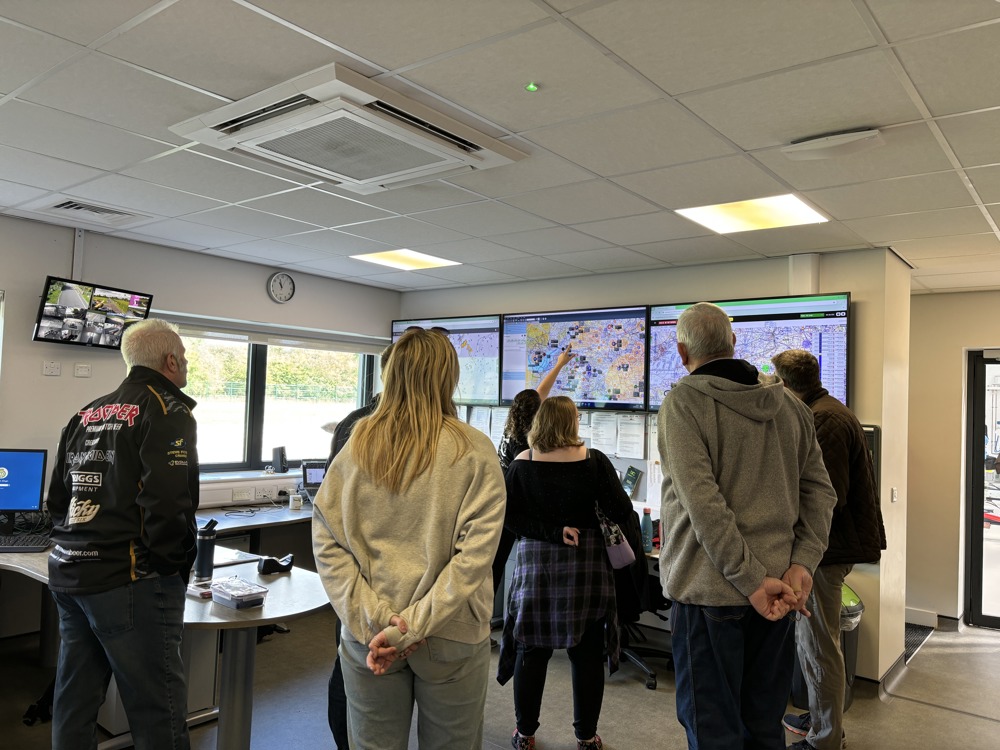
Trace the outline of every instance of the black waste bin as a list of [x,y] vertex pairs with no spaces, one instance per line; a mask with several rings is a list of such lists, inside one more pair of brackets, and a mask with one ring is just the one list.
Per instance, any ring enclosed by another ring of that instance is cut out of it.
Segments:
[[[845,583],[842,588],[842,606],[840,619],[841,633],[841,647],[844,659],[846,677],[844,711],[849,708],[853,700],[853,686],[856,673],[859,635],[859,623],[864,610],[864,605],[854,590]],[[796,652],[793,671],[792,692],[792,702],[795,707],[808,711],[808,694],[797,651]]]

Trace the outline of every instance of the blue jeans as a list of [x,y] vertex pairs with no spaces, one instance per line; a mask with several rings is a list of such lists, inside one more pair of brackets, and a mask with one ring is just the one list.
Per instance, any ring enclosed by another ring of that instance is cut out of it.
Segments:
[[760,616],[749,606],[708,607],[674,602],[671,609],[672,647],[675,666],[677,717],[686,730],[689,750],[784,750],[785,744],[781,721],[790,691],[793,667],[794,641],[790,617],[773,623]]
[[52,750],[92,750],[97,747],[96,722],[112,673],[116,678],[136,750],[186,750],[190,747],[187,726],[187,686],[180,652],[185,602],[185,582],[177,575],[147,578],[104,592],[92,594],[52,593],[59,612],[60,645],[53,711]]

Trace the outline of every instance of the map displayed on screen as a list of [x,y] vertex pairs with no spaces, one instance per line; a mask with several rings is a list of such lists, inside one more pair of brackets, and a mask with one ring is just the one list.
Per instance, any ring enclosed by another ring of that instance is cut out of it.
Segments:
[[577,354],[560,373],[549,395],[567,395],[581,408],[643,409],[645,405],[645,307],[504,315],[503,346],[502,401],[508,403],[524,388],[536,388],[544,376],[554,367],[560,353],[568,346]]
[[[764,374],[773,374],[772,356],[788,349],[804,349],[815,355],[819,362],[823,386],[836,398],[846,404],[848,387],[848,324],[849,294],[837,294],[715,302],[730,314],[736,339],[735,356],[748,361]],[[666,393],[678,379],[688,374],[681,362],[676,347],[676,322],[681,313],[694,303],[650,307],[649,410],[658,410]]]
[[494,405],[498,403],[499,385],[499,367],[500,327],[498,315],[452,318],[438,318],[392,321],[392,339],[394,343],[410,327],[442,329],[454,346],[459,357],[460,375],[459,384],[455,394],[455,403],[471,405]]

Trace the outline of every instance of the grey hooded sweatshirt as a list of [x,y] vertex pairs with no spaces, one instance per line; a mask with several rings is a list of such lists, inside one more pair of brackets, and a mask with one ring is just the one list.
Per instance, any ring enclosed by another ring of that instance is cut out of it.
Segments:
[[773,376],[761,375],[746,361],[729,359],[713,361],[678,381],[667,394],[658,414],[658,443],[663,470],[661,521],[663,525],[660,575],[665,595],[674,601],[703,606],[747,606],[747,597],[757,589],[765,576],[780,578],[793,562],[814,572],[826,548],[832,513],[837,501],[817,442],[812,413]]

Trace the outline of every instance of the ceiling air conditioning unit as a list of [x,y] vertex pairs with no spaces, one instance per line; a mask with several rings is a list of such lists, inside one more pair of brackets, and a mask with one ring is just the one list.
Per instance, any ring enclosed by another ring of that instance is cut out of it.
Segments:
[[526,154],[338,64],[331,64],[169,128],[174,134],[220,149],[248,154],[339,185],[354,192],[365,194],[507,164],[523,158]]

